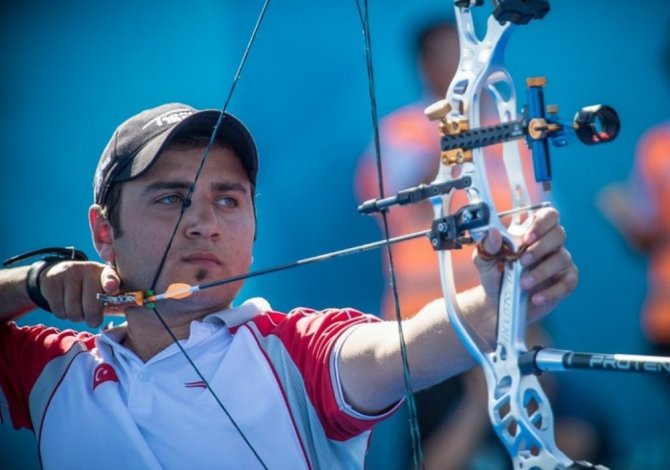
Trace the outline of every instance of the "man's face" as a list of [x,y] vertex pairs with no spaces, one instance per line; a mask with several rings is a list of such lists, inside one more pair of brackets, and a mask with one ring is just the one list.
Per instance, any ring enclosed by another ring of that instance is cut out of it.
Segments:
[[[185,211],[162,270],[155,291],[160,294],[172,283],[180,282],[192,285],[249,272],[255,225],[250,182],[241,162],[231,150],[213,146],[191,197],[191,205]],[[114,255],[123,290],[145,290],[149,289],[176,224],[185,198],[202,159],[204,148],[173,146],[164,151],[147,173],[136,179],[123,184],[119,217],[122,235],[114,240]],[[186,309],[210,310],[229,306],[243,282],[238,282],[196,293],[189,300],[165,301],[163,310],[180,311]]]
[[427,39],[420,61],[420,66],[427,85],[436,97],[441,98],[445,96],[451,81],[457,69],[459,60],[459,41],[457,32],[454,28],[442,27],[433,31]]

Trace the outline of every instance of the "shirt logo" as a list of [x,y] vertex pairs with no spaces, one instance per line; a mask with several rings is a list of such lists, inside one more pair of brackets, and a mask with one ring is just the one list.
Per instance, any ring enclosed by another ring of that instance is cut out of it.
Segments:
[[105,382],[111,381],[118,383],[119,381],[118,377],[115,371],[110,364],[102,363],[97,366],[94,371],[93,384],[93,390],[97,389],[97,386]]
[[207,388],[206,383],[203,381],[197,381],[193,382],[189,382],[185,383],[185,387],[190,388]]

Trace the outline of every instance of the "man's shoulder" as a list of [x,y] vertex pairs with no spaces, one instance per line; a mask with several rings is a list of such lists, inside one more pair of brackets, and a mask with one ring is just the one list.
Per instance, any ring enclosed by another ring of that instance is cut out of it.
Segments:
[[670,145],[670,122],[666,122],[655,126],[647,130],[641,137],[638,143],[638,151],[644,154],[654,149],[659,148],[663,149],[667,155],[668,146]]
[[655,139],[659,139],[670,140],[670,121],[666,121],[653,126],[646,131],[643,135],[643,138]]
[[361,323],[366,323],[380,320],[373,316],[352,308],[331,308],[319,310],[306,307],[297,307],[286,313],[273,310],[266,311],[248,320],[247,325],[253,325],[260,335],[280,334],[294,331],[298,333],[308,335],[329,330],[344,328]]
[[72,329],[60,329],[55,327],[42,324],[20,326],[14,322],[10,322],[0,325],[0,341],[3,345],[10,344],[21,346],[29,346],[52,350],[56,355],[58,352],[65,353],[75,344],[79,344],[85,349],[90,349],[94,348],[97,335],[86,331],[79,331]]
[[[83,353],[89,357],[95,355],[95,341],[98,336],[88,332],[82,332],[69,329],[60,329],[44,325],[18,326],[14,321],[0,325],[0,371],[1,385],[7,403],[11,410],[11,421],[16,428],[35,429],[29,408],[29,401],[41,397],[39,403],[46,406],[48,402],[41,399],[48,396],[57,385],[74,358]],[[39,382],[39,395],[34,395],[33,391]],[[2,398],[0,392],[0,403]]]

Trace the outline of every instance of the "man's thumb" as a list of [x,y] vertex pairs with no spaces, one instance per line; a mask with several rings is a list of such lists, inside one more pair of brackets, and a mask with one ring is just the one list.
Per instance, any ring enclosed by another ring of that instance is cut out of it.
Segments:
[[100,281],[103,289],[106,294],[114,294],[118,293],[120,286],[121,282],[119,277],[115,270],[111,265],[107,264],[101,272],[101,276]]
[[475,261],[478,267],[482,267],[484,265],[494,261],[498,261],[498,257],[502,244],[502,236],[498,230],[492,228],[481,242],[477,246]]

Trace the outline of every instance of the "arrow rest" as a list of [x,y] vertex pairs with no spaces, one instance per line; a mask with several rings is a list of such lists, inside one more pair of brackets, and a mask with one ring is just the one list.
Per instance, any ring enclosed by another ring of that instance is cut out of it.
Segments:
[[482,203],[468,205],[460,209],[454,214],[437,219],[432,224],[432,228],[429,234],[429,239],[434,250],[445,250],[460,249],[465,244],[469,244],[473,243],[473,237],[464,235],[472,229],[483,227],[489,224],[490,212],[489,205]]

